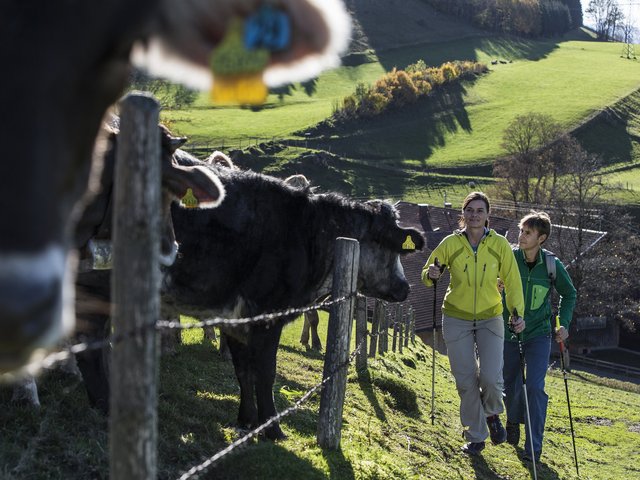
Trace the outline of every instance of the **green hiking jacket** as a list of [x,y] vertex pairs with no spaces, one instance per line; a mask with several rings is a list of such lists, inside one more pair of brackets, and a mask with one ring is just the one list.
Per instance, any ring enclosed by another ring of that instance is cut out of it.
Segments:
[[[523,333],[523,341],[543,335],[549,335],[552,331],[552,322],[555,329],[555,317],[552,313],[551,298],[551,282],[548,276],[544,256],[548,250],[540,249],[536,265],[530,270],[526,262],[524,252],[518,248],[513,251],[519,269],[524,292],[525,309],[523,317],[526,323],[526,327]],[[556,275],[555,288],[560,297],[559,310],[561,325],[568,330],[572,317],[576,301],[576,292],[570,277],[561,261],[556,258]],[[511,309],[506,309],[507,305],[503,298],[503,317],[505,321],[505,341],[517,341],[515,335],[509,334],[508,325]]]
[[464,232],[458,230],[448,236],[434,249],[422,270],[422,281],[428,287],[434,284],[428,277],[428,267],[437,258],[441,265],[446,265],[450,274],[450,282],[444,298],[442,310],[445,315],[466,320],[482,320],[501,315],[503,309],[501,296],[497,287],[497,277],[503,279],[505,285],[506,301],[510,309],[525,310],[520,276],[511,247],[505,237],[490,229],[479,243],[477,252],[474,252]]

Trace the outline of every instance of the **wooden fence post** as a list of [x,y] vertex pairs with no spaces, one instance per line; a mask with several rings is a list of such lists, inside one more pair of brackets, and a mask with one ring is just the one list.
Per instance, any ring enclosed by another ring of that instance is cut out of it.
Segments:
[[404,335],[404,347],[408,347],[409,343],[410,329],[410,311],[411,307],[407,304],[408,305],[404,305],[403,312],[403,322],[405,334]]
[[411,334],[411,339],[412,345],[415,345],[415,333],[416,335],[415,328],[415,312],[412,307],[410,307],[409,314],[410,320],[409,318]]
[[356,346],[361,345],[360,349],[356,356],[356,371],[367,370],[367,320],[366,316],[367,312],[366,297],[358,297],[356,307]]
[[382,301],[379,299],[374,299],[374,309],[372,319],[372,324],[370,348],[370,352],[369,356],[374,359],[376,354],[379,344],[380,346],[380,340],[379,342],[380,334],[381,316],[383,312],[382,307]]
[[395,354],[397,346],[398,329],[398,325],[395,319],[394,319],[392,323],[392,347],[391,349]]
[[398,335],[399,339],[398,346],[398,351],[401,355],[403,353],[404,335],[404,326],[403,311],[403,307],[401,303],[396,303],[396,313],[395,318],[398,325]]
[[[320,447],[335,450],[339,448],[341,438],[342,416],[347,377],[349,352],[355,299],[351,299],[331,306],[327,337],[327,344],[323,374],[323,378],[333,375],[322,390],[319,413],[317,436],[317,442]],[[332,293],[334,299],[356,293],[359,264],[359,244],[357,240],[339,237],[336,241],[335,260]]]
[[388,328],[389,330],[389,315],[388,304],[385,302],[383,302],[383,310],[384,312],[382,317],[381,328],[381,341],[379,350],[381,355],[386,353],[388,351],[389,341]]
[[110,434],[109,438],[110,458],[110,477],[116,479],[153,479],[157,477],[157,417],[158,349],[155,325],[160,313],[159,294],[160,279],[159,260],[159,246],[161,191],[160,141],[158,124],[159,118],[159,104],[150,94],[129,94],[121,103],[121,121],[116,161],[113,226],[112,324],[115,335],[136,331],[122,341],[114,342],[111,358]]

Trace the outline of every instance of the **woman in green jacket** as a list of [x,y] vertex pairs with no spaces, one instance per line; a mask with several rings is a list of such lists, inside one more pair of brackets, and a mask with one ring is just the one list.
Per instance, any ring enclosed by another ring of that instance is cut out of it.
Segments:
[[[557,342],[566,340],[576,301],[576,291],[564,266],[554,255],[552,259],[555,265],[556,279],[553,285],[546,265],[545,257],[552,254],[542,248],[542,244],[547,240],[551,232],[551,220],[545,212],[533,212],[520,220],[519,248],[513,251],[524,287],[526,329],[522,334],[522,342],[526,368],[526,382],[531,424],[531,435],[526,431],[524,458],[531,461],[531,451],[530,438],[533,438],[533,449],[536,462],[540,459],[548,399],[545,389],[545,378],[549,363],[552,335]],[[507,441],[514,446],[519,444],[520,436],[520,424],[525,423],[525,407],[517,339],[515,335],[507,335],[505,339],[504,352],[504,368],[505,402],[507,413]],[[559,312],[561,326],[556,330],[550,299],[552,288],[554,286],[560,297]],[[509,320],[509,310],[505,309],[503,314],[505,325]]]
[[[422,271],[422,281],[428,287],[441,276],[441,265],[449,269],[450,281],[443,303],[443,335],[460,399],[460,417],[467,443],[461,449],[466,453],[477,456],[484,448],[487,435],[495,445],[506,441],[506,432],[498,416],[504,409],[502,399],[503,382],[502,377],[504,333],[502,298],[497,286],[497,279],[501,277],[505,286],[506,301],[510,311],[523,312],[524,304],[520,276],[511,248],[506,238],[488,228],[490,205],[488,197],[482,192],[472,192],[464,200],[459,224],[461,229],[448,236],[434,249]],[[515,331],[522,331],[526,325],[520,316],[513,320]]]

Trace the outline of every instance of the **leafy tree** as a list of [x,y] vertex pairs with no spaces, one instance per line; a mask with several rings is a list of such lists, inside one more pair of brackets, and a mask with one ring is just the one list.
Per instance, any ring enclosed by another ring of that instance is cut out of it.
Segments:
[[152,93],[163,107],[168,109],[185,107],[193,104],[198,96],[198,92],[178,84],[174,84],[166,80],[152,78],[145,73],[139,70],[134,70],[131,76],[130,85],[131,89],[146,91]]

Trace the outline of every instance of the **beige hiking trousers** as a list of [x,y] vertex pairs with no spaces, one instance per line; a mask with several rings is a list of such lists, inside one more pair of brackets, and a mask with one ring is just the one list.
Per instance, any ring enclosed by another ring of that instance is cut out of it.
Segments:
[[503,362],[504,323],[501,315],[485,320],[469,321],[443,315],[443,335],[446,345],[451,368],[460,398],[460,417],[466,440],[472,442],[483,442],[488,436],[486,417],[503,412],[504,408],[502,399],[503,391],[503,378],[502,374]]

